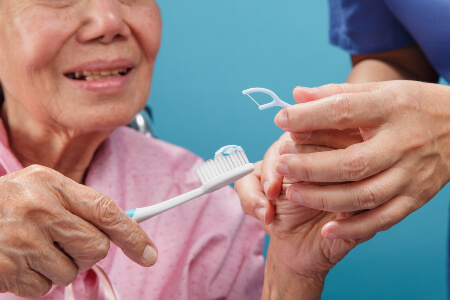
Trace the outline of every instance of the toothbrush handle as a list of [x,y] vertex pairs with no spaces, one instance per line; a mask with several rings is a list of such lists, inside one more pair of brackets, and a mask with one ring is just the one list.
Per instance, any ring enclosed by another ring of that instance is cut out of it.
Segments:
[[150,206],[141,208],[131,209],[126,212],[131,218],[135,220],[139,223],[168,210],[186,202],[193,199],[198,197],[206,193],[202,187],[194,190],[178,196],[160,203]]

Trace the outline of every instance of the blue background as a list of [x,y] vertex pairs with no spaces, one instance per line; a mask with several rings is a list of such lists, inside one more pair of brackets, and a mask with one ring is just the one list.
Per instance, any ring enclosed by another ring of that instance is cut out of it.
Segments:
[[[252,87],[264,87],[272,90],[285,101],[293,104],[292,91],[296,85],[311,86],[344,82],[351,66],[348,55],[328,43],[328,9],[325,1],[248,0],[209,1],[205,0],[172,0],[159,2],[163,18],[163,36],[161,49],[156,66],[149,103],[154,113],[154,131],[158,137],[189,149],[206,159],[211,158],[214,152],[223,145],[236,144],[243,146],[251,162],[261,160],[265,151],[282,132],[273,124],[273,118],[278,110],[260,111],[249,98],[241,94],[242,90]],[[388,231],[380,233],[370,241],[356,248],[332,270],[327,278],[323,299],[444,299],[446,295],[446,239],[448,223],[448,203],[449,187],[443,190],[428,204]],[[262,94],[258,94],[258,99],[263,100]]]

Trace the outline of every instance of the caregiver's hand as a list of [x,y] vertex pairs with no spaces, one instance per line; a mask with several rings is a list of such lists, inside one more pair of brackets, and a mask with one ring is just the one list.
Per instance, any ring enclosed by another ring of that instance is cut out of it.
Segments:
[[[276,167],[277,171],[282,175],[296,178],[309,184],[294,184],[287,191],[288,198],[294,202],[311,208],[328,211],[345,212],[367,210],[348,219],[333,221],[324,226],[322,234],[329,238],[354,238],[370,236],[379,231],[386,230],[429,201],[449,181],[450,145],[450,88],[441,85],[409,81],[391,81],[387,82],[355,85],[329,85],[312,89],[298,88],[293,92],[297,102],[311,101],[283,109],[275,118],[276,124],[285,131],[291,132],[296,143],[303,144],[328,145],[330,141],[336,141],[336,134],[345,136],[345,132],[354,134],[359,131],[362,142],[355,143],[345,148],[321,153],[294,154],[282,155]],[[332,182],[336,184],[323,186],[317,183]]]
[[[296,145],[291,139],[288,133],[282,135],[279,140],[274,143],[268,150],[264,156],[264,160],[255,164],[256,170],[243,179],[240,180],[235,183],[235,189],[238,193],[240,198],[242,208],[245,213],[259,219],[263,225],[270,225],[274,219],[275,215],[273,204],[270,200],[275,200],[280,196],[282,189],[282,183],[296,183],[301,182],[294,178],[285,178],[276,171],[276,163],[282,154],[294,154],[319,152],[331,150],[333,148],[315,145]],[[253,178],[253,180],[248,180],[248,178]]]
[[120,247],[127,256],[142,266],[151,266],[156,262],[157,256],[154,244],[136,222],[130,218],[108,197],[93,189],[77,183],[53,170],[42,166],[31,166],[0,178],[0,292],[10,292],[23,297],[33,297],[45,295],[50,289],[52,284],[61,285],[69,285],[79,273],[84,272],[107,255],[110,240]]

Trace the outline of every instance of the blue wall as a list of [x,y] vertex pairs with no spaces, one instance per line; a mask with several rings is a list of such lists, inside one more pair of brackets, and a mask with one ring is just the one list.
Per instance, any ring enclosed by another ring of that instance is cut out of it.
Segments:
[[[296,85],[315,86],[332,82],[337,83],[344,82],[350,68],[349,55],[328,44],[328,15],[326,1],[246,0],[213,1],[209,0],[171,0],[160,2],[164,25],[162,46],[156,67],[149,103],[153,110],[155,132],[160,138],[185,147],[207,159],[211,158],[214,152],[223,145],[236,144],[243,146],[252,161],[260,160],[268,146],[282,133],[272,122],[277,110],[262,112],[246,97],[240,93],[244,89],[257,86],[272,89],[285,101],[293,103],[292,90]],[[446,294],[445,276],[446,268],[446,243],[449,189],[445,188],[426,206],[387,232],[380,233],[373,239],[355,249],[331,271],[327,279],[323,299],[444,299]]]

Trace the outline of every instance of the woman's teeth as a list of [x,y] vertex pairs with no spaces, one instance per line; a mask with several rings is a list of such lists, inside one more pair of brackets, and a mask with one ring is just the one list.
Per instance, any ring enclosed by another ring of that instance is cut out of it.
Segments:
[[93,81],[98,80],[103,80],[115,78],[117,77],[126,75],[129,71],[131,69],[121,68],[119,69],[110,70],[98,71],[89,71],[77,72],[66,74],[66,76],[72,79],[79,80]]

